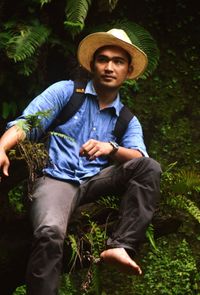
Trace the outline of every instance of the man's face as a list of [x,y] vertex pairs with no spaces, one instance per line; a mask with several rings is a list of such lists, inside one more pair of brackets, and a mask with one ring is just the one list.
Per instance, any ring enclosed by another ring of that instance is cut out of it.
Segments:
[[105,86],[109,88],[116,88],[120,87],[123,82],[127,79],[129,75],[132,71],[132,66],[129,65],[129,60],[128,55],[122,48],[114,46],[108,46],[100,49],[99,49],[95,55],[94,60],[91,64],[91,68],[93,72],[94,80],[94,82],[100,84],[105,87]]

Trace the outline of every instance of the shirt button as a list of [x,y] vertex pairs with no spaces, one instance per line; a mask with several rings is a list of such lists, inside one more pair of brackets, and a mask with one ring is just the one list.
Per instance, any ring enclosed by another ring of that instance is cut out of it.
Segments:
[[96,129],[96,127],[93,127],[94,132]]

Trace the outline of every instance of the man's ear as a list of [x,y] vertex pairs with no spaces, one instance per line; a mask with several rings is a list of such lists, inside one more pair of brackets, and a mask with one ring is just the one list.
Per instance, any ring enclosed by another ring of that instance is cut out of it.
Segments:
[[134,70],[132,65],[129,65],[127,77],[128,77],[132,74],[133,70]]

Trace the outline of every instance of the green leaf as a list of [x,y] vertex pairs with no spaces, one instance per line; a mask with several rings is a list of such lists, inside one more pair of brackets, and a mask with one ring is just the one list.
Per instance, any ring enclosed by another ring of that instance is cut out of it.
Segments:
[[44,26],[37,23],[33,24],[35,25],[29,26],[23,26],[11,37],[7,43],[7,47],[6,49],[8,57],[16,62],[23,61],[29,57],[35,54],[37,49],[42,46],[42,45],[47,39],[50,33],[50,30]]
[[81,32],[84,27],[86,16],[87,18],[88,11],[91,4],[91,0],[68,0],[66,6],[66,12],[65,10],[66,16],[66,21],[63,23],[65,24],[67,29],[69,30],[73,37],[74,36]]

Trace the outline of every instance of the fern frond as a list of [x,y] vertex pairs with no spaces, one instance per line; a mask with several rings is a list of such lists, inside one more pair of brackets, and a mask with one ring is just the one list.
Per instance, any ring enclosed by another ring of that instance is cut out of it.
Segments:
[[50,2],[53,0],[35,0],[36,3],[37,1],[38,5],[39,3],[42,8],[45,4],[51,3]]
[[115,196],[108,196],[104,197],[101,197],[101,199],[97,201],[97,204],[101,205],[104,208],[108,208],[112,209],[119,210],[119,198]]
[[152,224],[150,224],[147,229],[146,232],[146,236],[148,239],[153,249],[157,252],[159,251],[156,245],[156,244],[154,236],[154,228]]
[[178,181],[173,185],[172,186],[172,191],[179,194],[184,194],[190,191],[195,191],[199,192],[200,190],[200,175],[195,171],[191,171],[181,170],[177,173],[177,177]]
[[100,266],[97,264],[93,264],[92,267],[92,276],[91,287],[90,292],[93,291],[94,293],[94,294],[98,295],[102,295],[102,284],[101,277]]
[[87,16],[89,8],[91,4],[91,0],[71,0],[67,1],[66,9],[65,14],[66,12],[66,21],[63,23],[65,24],[67,29],[69,29],[69,30],[73,37],[74,36],[82,31],[83,27],[84,29],[85,20]]
[[42,119],[47,118],[49,117],[52,111],[52,110],[48,109],[50,110],[43,111],[39,111],[34,114],[28,115],[23,119],[18,120],[16,124],[16,126],[22,130],[26,133],[30,131],[31,131],[32,128],[42,128],[41,123]]
[[27,76],[29,76],[37,69],[38,63],[38,58],[35,54],[35,56],[32,56],[32,58],[26,59],[22,62],[18,64],[19,68],[18,66],[19,70],[18,69],[19,74],[29,77]]
[[75,139],[71,137],[66,134],[61,133],[52,131],[51,132],[50,131],[51,135],[59,136],[59,137],[67,139],[72,142],[75,142]]
[[115,8],[118,2],[118,0],[99,0],[98,3],[98,10],[100,11],[104,11],[108,12],[106,11],[112,12]]
[[178,196],[171,197],[167,199],[167,204],[174,208],[179,209],[181,209],[187,212],[188,213],[200,223],[200,210],[193,201],[192,201],[183,195],[176,195]]
[[77,294],[76,286],[75,285],[73,281],[73,279],[71,275],[72,274],[64,274],[62,277],[61,284],[59,290],[58,295],[64,295],[68,294],[69,295],[73,295]]
[[22,61],[31,56],[36,52],[36,49],[40,47],[47,39],[50,33],[49,29],[42,25],[38,24],[35,24],[31,26],[25,26],[21,27],[17,34],[16,32],[13,37],[11,37],[7,43],[7,53],[8,57],[14,60],[15,62]]
[[12,33],[8,31],[9,32],[3,31],[5,32],[0,32],[0,49],[4,49],[7,45],[7,44],[9,41],[13,36],[13,35]]
[[70,241],[72,250],[72,253],[71,258],[69,263],[71,264],[73,262],[71,269],[73,269],[74,266],[76,262],[77,257],[79,257],[79,261],[81,261],[80,248],[79,242],[78,242],[76,238],[73,234],[69,234],[68,237]]
[[39,1],[41,5],[41,7],[45,4],[47,4],[51,2],[53,0],[39,0]]

